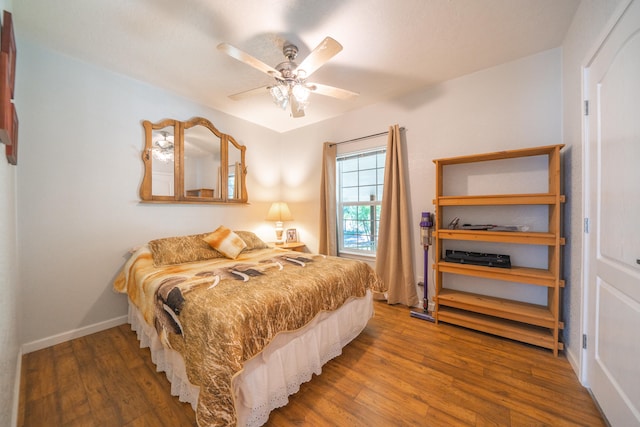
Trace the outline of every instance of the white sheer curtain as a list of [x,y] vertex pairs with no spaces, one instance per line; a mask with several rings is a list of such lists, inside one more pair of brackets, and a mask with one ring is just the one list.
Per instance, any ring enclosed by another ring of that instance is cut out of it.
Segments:
[[390,126],[387,146],[384,181],[384,185],[376,260],[376,271],[387,288],[387,300],[389,304],[401,303],[410,306],[416,306],[419,302],[415,286],[413,270],[413,257],[411,249],[411,227],[407,196],[400,130],[398,124]]
[[329,142],[325,142],[323,147],[322,166],[322,172],[320,194],[320,221],[319,254],[337,256],[337,228],[336,181],[336,158],[337,148],[335,144]]

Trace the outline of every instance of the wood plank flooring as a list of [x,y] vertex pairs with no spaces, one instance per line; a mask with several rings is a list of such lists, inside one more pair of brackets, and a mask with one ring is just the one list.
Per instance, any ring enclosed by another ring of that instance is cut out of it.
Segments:
[[[580,384],[564,356],[554,357],[550,351],[442,323],[438,325],[410,317],[408,308],[375,302],[376,314],[362,334],[343,350],[343,354],[326,364],[321,375],[302,385],[300,391],[291,397],[288,405],[272,412],[267,426],[594,426],[605,426],[604,422],[589,394]],[[126,324],[23,356],[19,426],[195,426],[195,417],[192,408],[170,395],[170,386],[163,373],[156,373],[148,349],[140,349],[134,332]]]

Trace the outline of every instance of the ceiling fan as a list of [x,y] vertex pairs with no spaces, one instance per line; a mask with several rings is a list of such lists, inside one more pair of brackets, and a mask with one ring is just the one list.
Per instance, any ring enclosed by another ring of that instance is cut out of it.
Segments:
[[284,43],[283,51],[286,61],[272,67],[235,47],[227,43],[221,43],[216,48],[228,55],[265,73],[274,78],[274,84],[234,94],[229,96],[232,100],[238,100],[255,94],[264,93],[265,89],[269,91],[275,103],[283,109],[290,105],[292,117],[303,117],[310,92],[345,100],[358,96],[358,93],[335,87],[306,81],[309,76],[342,50],[342,45],[330,37],[326,37],[299,65],[294,61],[298,52],[298,47],[290,43]]

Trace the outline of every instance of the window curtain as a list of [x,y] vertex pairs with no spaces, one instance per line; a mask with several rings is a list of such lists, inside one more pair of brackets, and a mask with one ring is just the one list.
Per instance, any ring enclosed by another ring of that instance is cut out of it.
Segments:
[[376,271],[382,280],[387,289],[387,303],[392,304],[400,303],[409,306],[417,306],[419,302],[415,286],[413,270],[413,257],[411,249],[411,229],[403,162],[402,148],[399,125],[390,126],[387,147],[384,180],[384,189],[381,210],[379,230],[379,236],[376,259]]
[[336,201],[336,160],[337,146],[329,142],[325,142],[323,148],[321,185],[320,192],[320,222],[319,253],[326,255],[337,256],[337,225],[336,212],[337,208]]

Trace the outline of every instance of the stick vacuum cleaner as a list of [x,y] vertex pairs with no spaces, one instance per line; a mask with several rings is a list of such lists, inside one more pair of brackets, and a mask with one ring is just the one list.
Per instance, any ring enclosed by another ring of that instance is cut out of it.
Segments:
[[433,220],[432,215],[428,212],[423,212],[420,223],[422,244],[424,252],[424,267],[423,286],[424,290],[423,303],[423,311],[411,311],[410,314],[413,317],[432,322],[435,322],[434,317],[429,314],[428,307],[428,265],[429,261],[428,252],[429,247],[432,243],[432,236]]

